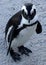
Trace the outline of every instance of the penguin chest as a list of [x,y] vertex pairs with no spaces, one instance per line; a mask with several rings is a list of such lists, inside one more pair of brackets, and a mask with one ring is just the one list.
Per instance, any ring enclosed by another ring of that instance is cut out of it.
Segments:
[[35,25],[34,25],[30,27],[28,27],[22,30],[18,36],[17,39],[17,44],[19,41],[19,45],[21,45],[27,42],[30,38],[35,32],[37,25],[36,23]]
[[[11,46],[15,47],[13,46],[17,47],[25,44],[35,32],[37,25],[36,23],[35,25],[28,27],[20,31],[19,35],[12,41],[13,45]],[[29,24],[28,22],[28,21],[23,18],[22,17],[22,21],[20,25],[19,26],[20,29],[23,25],[24,24]],[[30,24],[33,23],[34,23],[33,20]]]
[[36,31],[37,24],[34,25],[30,27],[28,27],[20,31],[19,36],[18,34],[17,38],[15,38],[12,42],[12,47],[15,48],[25,44],[30,38],[34,33],[35,35],[35,29]]

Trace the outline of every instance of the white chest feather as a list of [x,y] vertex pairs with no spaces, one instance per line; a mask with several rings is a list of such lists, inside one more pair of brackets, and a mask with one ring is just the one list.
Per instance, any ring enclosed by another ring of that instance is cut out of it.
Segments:
[[35,26],[28,27],[20,32],[19,37],[18,35],[17,41],[24,44],[25,43],[29,40],[32,35],[35,34],[35,29],[36,31],[37,24],[33,25]]
[[30,38],[34,33],[35,35],[35,32],[37,24],[31,27],[28,27],[20,32],[20,33],[17,38],[16,38],[12,41],[12,45],[11,45],[13,49],[17,48],[17,47],[25,44]]
[[[23,45],[28,41],[32,35],[34,34],[37,26],[37,24],[33,25],[34,26],[28,27],[22,30],[18,36],[17,38],[14,39],[14,40],[12,41],[12,45],[14,47],[14,46],[16,47]],[[35,19],[33,20],[30,23],[28,23],[28,21],[26,20],[24,18],[22,19],[22,23],[19,25],[19,29],[23,24],[31,24],[34,23],[36,21]],[[35,21],[34,21],[35,20]]]

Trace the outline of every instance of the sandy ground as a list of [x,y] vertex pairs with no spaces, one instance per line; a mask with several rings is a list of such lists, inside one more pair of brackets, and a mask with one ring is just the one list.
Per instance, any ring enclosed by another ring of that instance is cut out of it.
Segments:
[[[0,65],[46,65],[46,0],[0,0]],[[38,16],[39,14],[39,20],[42,25],[43,30],[41,34],[37,35],[38,34],[34,34],[34,36],[31,36],[33,37],[29,40],[30,41],[26,43],[26,46],[31,49],[33,53],[31,53],[29,57],[25,56],[26,55],[21,56],[22,58],[22,60],[17,62],[14,62],[12,58],[10,57],[10,53],[8,56],[6,55],[7,51],[7,45],[4,39],[5,36],[4,35],[5,26],[11,16],[15,14],[16,12],[20,10],[23,4],[27,2],[30,2],[36,5]]]

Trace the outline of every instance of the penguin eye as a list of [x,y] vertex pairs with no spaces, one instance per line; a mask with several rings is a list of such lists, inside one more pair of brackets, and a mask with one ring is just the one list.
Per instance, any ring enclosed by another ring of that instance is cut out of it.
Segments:
[[28,14],[23,10],[22,9],[22,14],[25,19],[29,19],[27,18],[28,16]]
[[24,10],[24,8],[22,12],[24,15],[28,15],[27,14]]
[[24,12],[24,8],[22,11],[22,15]]
[[30,11],[31,14],[36,13],[36,12],[35,8],[31,13]]
[[24,12],[24,9],[21,11]]
[[34,18],[36,14],[36,11],[35,8],[31,15],[31,19],[33,19]]
[[26,15],[26,12],[23,13]]

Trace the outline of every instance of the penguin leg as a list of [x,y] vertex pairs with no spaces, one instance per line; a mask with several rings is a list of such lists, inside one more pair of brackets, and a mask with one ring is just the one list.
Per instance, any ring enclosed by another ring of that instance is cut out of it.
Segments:
[[14,51],[11,47],[10,52],[10,54],[12,58],[16,63],[17,59],[18,61],[22,58],[20,58],[20,53],[19,55],[16,51],[15,53]]
[[18,47],[18,49],[21,54],[24,54],[28,56],[30,55],[28,54],[33,52],[29,49],[23,46],[19,46],[21,47]]

